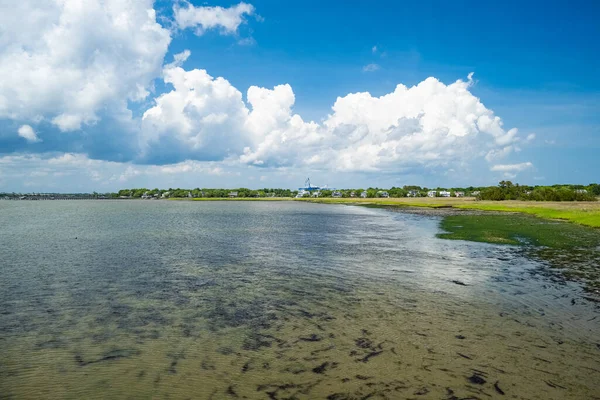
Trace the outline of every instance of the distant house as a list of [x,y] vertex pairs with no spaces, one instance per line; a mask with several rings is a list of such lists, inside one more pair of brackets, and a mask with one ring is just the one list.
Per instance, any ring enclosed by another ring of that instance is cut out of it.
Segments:
[[440,193],[439,193],[441,197],[450,197],[451,195],[452,194],[448,191],[442,190],[444,191],[440,191]]
[[170,194],[170,192],[164,192],[161,196],[161,198],[168,198]]
[[587,190],[583,189],[579,189],[575,190],[575,193],[582,194],[586,194],[587,192]]
[[187,196],[188,198],[192,198],[193,196],[191,192],[188,192]]
[[332,193],[332,197],[336,198],[340,198],[342,197],[342,193],[339,191],[335,191]]
[[427,196],[430,197],[436,197],[437,195],[437,191],[433,190],[429,191],[428,190]]
[[312,193],[312,197],[320,197],[320,193],[321,195],[320,191],[316,191]]
[[228,196],[230,197],[228,198],[236,198],[238,197],[238,193],[237,191],[233,191],[231,192],[230,192]]
[[350,194],[351,199],[352,198],[355,198],[356,196],[356,194],[353,190]]
[[419,197],[420,195],[420,193],[416,190],[411,190],[407,193],[407,197]]
[[474,196],[475,197],[479,195],[480,193],[480,191],[473,191],[472,193],[471,191],[471,196]]
[[367,198],[367,191],[363,191],[362,193],[361,191],[360,197],[363,198]]
[[389,193],[386,191],[378,191],[377,194],[378,197],[385,198],[389,198]]
[[465,193],[461,191],[456,191],[455,194],[456,197],[464,197]]

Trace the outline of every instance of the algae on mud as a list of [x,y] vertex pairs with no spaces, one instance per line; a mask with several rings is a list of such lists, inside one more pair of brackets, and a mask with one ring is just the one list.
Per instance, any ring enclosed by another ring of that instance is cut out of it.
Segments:
[[554,221],[521,214],[510,214],[450,215],[445,217],[441,222],[441,228],[446,232],[436,235],[440,238],[522,246],[526,247],[527,254],[531,257],[545,261],[552,267],[559,269],[563,276],[569,279],[583,281],[587,289],[595,295],[595,300],[600,300],[600,230],[561,221]]
[[548,219],[558,219],[592,227],[600,227],[600,202],[543,202],[510,200],[500,201],[478,201],[474,198],[466,198],[461,198],[334,198],[323,198],[295,199],[301,201],[334,204],[367,205],[406,208],[404,207],[416,207],[436,209],[441,208],[448,208],[460,210],[477,210],[528,214]]

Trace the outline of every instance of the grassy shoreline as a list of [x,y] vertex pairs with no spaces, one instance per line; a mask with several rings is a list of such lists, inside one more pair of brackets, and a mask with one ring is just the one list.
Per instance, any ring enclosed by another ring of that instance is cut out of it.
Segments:
[[339,204],[388,207],[416,207],[437,209],[450,208],[461,210],[475,210],[527,214],[546,219],[562,220],[589,227],[600,228],[600,202],[540,202],[511,200],[499,201],[478,201],[472,198],[369,198],[365,199],[359,198],[306,198],[300,199],[280,197],[272,198],[172,198],[168,200],[181,201],[298,201],[327,204]]
[[539,202],[506,200],[501,202],[487,201],[477,201],[472,198],[393,198],[385,199],[381,198],[369,199],[341,198],[318,198],[314,199],[296,199],[302,201],[331,204],[346,204],[397,207],[450,208],[468,210],[490,211],[527,214],[546,219],[563,220],[577,224],[596,228],[600,228],[600,202]]

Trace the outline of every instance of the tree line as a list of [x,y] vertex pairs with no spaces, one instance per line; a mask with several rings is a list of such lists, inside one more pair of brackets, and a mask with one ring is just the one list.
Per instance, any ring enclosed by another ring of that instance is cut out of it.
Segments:
[[[387,197],[395,198],[408,197],[427,197],[430,191],[435,191],[435,196],[441,196],[440,192],[445,191],[452,197],[459,195],[469,197],[474,197],[481,200],[497,200],[566,201],[595,201],[600,194],[600,184],[580,185],[565,184],[546,186],[535,186],[514,184],[510,181],[502,181],[496,186],[474,187],[431,188],[414,185],[406,185],[401,187],[383,188],[374,187],[337,190],[324,189],[319,191],[319,197],[339,197],[346,198],[363,196],[368,198]],[[243,198],[282,197],[294,197],[298,194],[297,190],[274,188],[252,189],[245,188],[229,189],[216,189],[204,188],[186,189],[178,188],[160,189],[134,188],[132,189],[124,189],[109,195],[113,197],[140,198],[144,197],[177,198],[226,198],[232,196]],[[306,196],[311,196],[307,192]]]
[[586,186],[582,185],[563,185],[541,186],[531,186],[514,184],[510,181],[500,181],[498,186],[483,188],[477,197],[482,200],[493,200],[497,201],[506,200],[554,201],[595,201],[600,194],[600,185],[594,183]]

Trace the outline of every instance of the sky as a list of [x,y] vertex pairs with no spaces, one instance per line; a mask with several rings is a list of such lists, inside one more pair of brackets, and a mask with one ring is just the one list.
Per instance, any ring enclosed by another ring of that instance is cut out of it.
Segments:
[[163,0],[24,0],[17,2],[0,0],[0,192],[108,192],[123,188],[268,187],[298,188],[308,176],[314,184],[343,188],[404,186],[452,187],[494,185],[502,179],[532,185],[567,183],[587,184],[600,181],[600,23],[600,2],[500,2],[294,1],[259,0],[246,2]]

